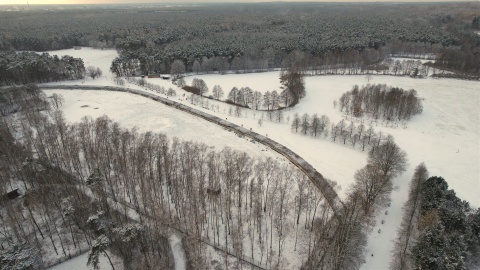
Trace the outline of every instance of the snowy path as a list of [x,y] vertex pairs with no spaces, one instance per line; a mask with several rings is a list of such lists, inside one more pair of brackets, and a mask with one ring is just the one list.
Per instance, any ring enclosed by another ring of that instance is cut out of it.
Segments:
[[401,223],[402,217],[403,215],[402,208],[408,194],[409,182],[415,170],[411,169],[393,180],[397,188],[391,195],[391,202],[390,206],[383,209],[376,214],[376,224],[372,231],[368,236],[368,245],[367,243],[365,262],[360,269],[365,270],[388,269],[391,261],[391,257],[394,245],[394,240],[397,236],[397,232]]
[[186,269],[186,265],[185,254],[182,245],[181,239],[178,235],[174,234],[172,234],[169,238],[169,242],[172,250],[175,263],[175,270],[184,270]]

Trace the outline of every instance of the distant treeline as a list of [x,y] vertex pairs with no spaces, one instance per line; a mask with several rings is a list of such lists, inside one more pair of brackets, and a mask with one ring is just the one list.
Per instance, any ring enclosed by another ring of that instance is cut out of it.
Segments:
[[[258,70],[291,66],[289,55],[293,52],[303,52],[308,59],[316,58],[331,64],[360,62],[362,66],[368,66],[391,54],[396,55],[406,54],[420,56],[431,53],[444,55],[451,49],[462,58],[457,59],[459,63],[469,62],[467,70],[464,65],[455,65],[451,67],[463,72],[473,72],[479,68],[473,68],[480,44],[480,37],[472,31],[477,24],[474,15],[478,7],[472,3],[426,4],[354,4],[348,5],[326,4],[293,4],[282,3],[278,4],[248,4],[184,7],[179,7],[174,10],[151,6],[148,10],[134,7],[128,12],[122,9],[48,11],[50,12],[1,13],[0,20],[3,30],[0,35],[0,49],[33,50],[47,50],[86,46],[101,48],[116,48],[121,54],[115,65],[127,70],[138,69],[140,73],[156,72],[165,73],[171,71],[171,65],[175,59],[183,61],[187,71],[222,72],[228,64],[231,70]],[[42,19],[48,15],[49,21]]]

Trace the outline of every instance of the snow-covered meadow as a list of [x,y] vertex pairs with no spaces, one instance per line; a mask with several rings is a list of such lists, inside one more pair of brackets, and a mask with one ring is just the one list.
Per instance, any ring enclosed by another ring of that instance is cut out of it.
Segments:
[[[394,238],[401,219],[401,207],[407,198],[408,184],[417,165],[424,161],[430,174],[444,177],[460,198],[469,201],[473,207],[480,207],[480,108],[480,82],[449,79],[418,79],[379,75],[373,75],[369,83],[380,83],[408,89],[415,89],[423,100],[423,113],[413,118],[405,126],[391,127],[379,122],[373,124],[375,130],[391,134],[397,143],[407,154],[409,164],[406,173],[394,180],[398,189],[393,192],[391,206],[377,215],[377,226],[373,230],[369,239],[368,252],[363,269],[387,269]],[[335,123],[346,117],[333,105],[333,101],[357,84],[362,85],[368,83],[365,76],[340,76],[305,77],[307,95],[297,106],[285,112],[283,124],[265,120],[260,127],[257,122],[262,112],[243,109],[242,116],[238,117],[229,114],[230,105],[210,100],[206,110],[197,105],[191,105],[187,98],[189,94],[162,79],[146,79],[151,83],[173,88],[178,92],[174,100],[190,105],[267,136],[290,148],[310,163],[327,178],[336,181],[341,189],[340,197],[353,181],[354,172],[366,164],[367,153],[332,141],[328,138],[319,139],[292,133],[287,119],[292,118],[294,113],[325,114]],[[72,122],[79,121],[84,114],[96,117],[105,114],[129,128],[136,126],[142,131],[160,132],[186,140],[202,141],[218,150],[226,146],[245,151],[254,155],[278,155],[268,152],[265,147],[240,138],[233,133],[210,123],[144,98],[124,93],[96,91],[47,90],[47,95],[58,93],[65,97],[64,112],[67,119]],[[279,71],[250,74],[226,74],[190,75],[185,79],[189,84],[194,77],[203,79],[211,90],[216,83],[222,87],[226,96],[232,87],[249,87],[260,92],[279,90]],[[67,54],[83,58],[86,66],[91,65],[100,67],[105,74],[96,80],[88,78],[82,81],[73,81],[60,84],[113,85],[112,75],[107,71],[111,61],[117,55],[116,51],[82,48],[82,50],[65,50],[48,53],[61,55]],[[139,86],[127,84],[126,87],[143,89]]]

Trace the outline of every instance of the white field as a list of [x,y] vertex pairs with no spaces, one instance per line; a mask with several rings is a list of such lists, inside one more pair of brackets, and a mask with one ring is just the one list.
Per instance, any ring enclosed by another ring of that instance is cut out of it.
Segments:
[[[423,100],[423,113],[409,121],[406,128],[402,126],[396,128],[386,127],[380,123],[374,127],[376,131],[381,131],[393,135],[397,143],[408,155],[408,167],[406,172],[395,180],[398,189],[393,192],[391,206],[379,213],[377,225],[370,236],[366,258],[367,263],[361,269],[387,269],[390,261],[390,253],[401,217],[401,207],[407,198],[408,184],[417,165],[424,161],[430,174],[444,177],[460,198],[469,201],[472,206],[480,207],[480,108],[480,83],[476,81],[468,81],[448,79],[416,79],[401,77],[374,75],[370,83],[382,83],[407,89],[415,89]],[[255,155],[265,155],[264,148],[239,138],[233,134],[206,122],[146,99],[122,93],[95,91],[77,91],[53,90],[46,93],[56,92],[62,94],[66,100],[64,108],[68,121],[77,121],[84,115],[98,116],[106,114],[126,127],[138,126],[141,131],[149,130],[166,133],[170,137],[176,136],[180,138],[201,141],[220,149],[226,145],[238,149],[242,149]],[[343,191],[338,191],[341,197],[345,195],[345,191],[352,182],[354,173],[366,164],[367,153],[340,144],[331,142],[329,138],[317,139],[292,133],[286,120],[282,124],[265,121],[260,128],[256,122],[262,113],[244,109],[242,117],[229,116],[230,105],[209,100],[208,110],[196,105],[191,105],[245,127],[250,128],[259,133],[265,134],[288,147],[311,163],[324,176],[337,182]],[[367,83],[365,76],[340,76],[306,77],[307,96],[294,108],[285,113],[285,119],[293,117],[293,113],[326,114],[332,122],[337,122],[346,116],[333,107],[333,101],[355,84],[362,85]],[[254,90],[265,91],[279,90],[278,71],[254,74],[202,75],[192,75],[186,78],[188,84],[195,77],[204,79],[211,90],[216,83],[223,87],[226,96],[233,86],[241,87],[248,86]],[[116,55],[116,51],[83,49],[78,51],[66,50],[50,53],[69,54],[80,57],[85,53],[89,60],[85,60],[86,65],[98,66],[103,70]],[[63,84],[112,85],[111,74],[104,71],[105,77],[94,80],[74,81]],[[178,96],[174,99],[185,104],[190,104],[183,95],[184,91],[174,87],[170,82],[159,79],[148,79],[149,82],[176,89]],[[132,88],[141,88],[134,85],[125,85]],[[87,108],[79,108],[83,105],[91,105]]]

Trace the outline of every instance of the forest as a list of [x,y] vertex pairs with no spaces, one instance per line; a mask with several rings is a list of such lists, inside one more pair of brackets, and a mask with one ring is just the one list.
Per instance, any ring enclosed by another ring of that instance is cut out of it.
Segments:
[[83,79],[85,74],[85,67],[82,59],[69,56],[64,56],[60,58],[56,55],[51,56],[50,54],[46,53],[39,54],[31,52],[0,51],[0,85],[24,85],[32,83],[42,83],[58,81],[73,80]]
[[[189,72],[202,71],[206,72],[232,70],[261,70],[291,66],[296,54],[305,54],[304,59],[315,59],[327,64],[357,63],[363,67],[375,64],[390,55],[410,55],[421,57],[433,54],[439,59],[437,66],[468,74],[476,74],[480,72],[478,63],[480,39],[473,31],[477,26],[478,7],[474,3],[418,4],[350,4],[306,3],[301,4],[279,3],[275,4],[239,4],[180,6],[173,9],[152,6],[144,7],[131,6],[128,12],[124,9],[111,7],[100,10],[87,9],[83,10],[44,11],[40,10],[16,13],[2,12],[0,19],[0,50],[28,50],[41,51],[86,46],[102,48],[116,48],[121,54],[112,65],[112,71],[123,76],[122,70],[138,69],[141,74],[156,73],[169,73],[174,60],[181,60]],[[48,14],[50,20],[40,19]]]
[[395,249],[390,269],[394,270],[407,269],[474,269],[478,266],[480,255],[480,209],[473,209],[468,202],[462,200],[457,197],[454,190],[449,189],[446,180],[441,177],[435,176],[429,177],[425,164],[420,164],[416,169],[414,176],[411,181],[409,196],[403,208],[404,214],[398,237],[395,242]]

